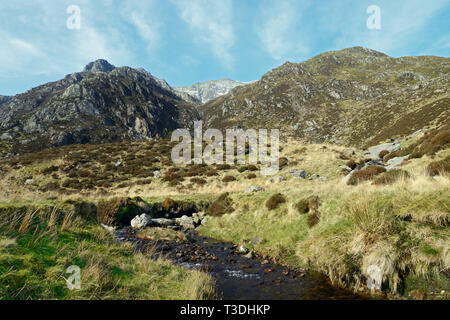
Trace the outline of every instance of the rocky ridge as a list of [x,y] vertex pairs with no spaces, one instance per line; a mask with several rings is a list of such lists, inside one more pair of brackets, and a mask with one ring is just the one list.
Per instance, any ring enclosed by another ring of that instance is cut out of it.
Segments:
[[240,82],[228,79],[219,79],[221,80],[216,80],[199,83],[190,86],[178,87],[174,87],[175,91],[181,94],[187,94],[194,98],[201,103],[205,103],[225,94],[226,94],[232,89],[239,86],[245,85],[245,83]]

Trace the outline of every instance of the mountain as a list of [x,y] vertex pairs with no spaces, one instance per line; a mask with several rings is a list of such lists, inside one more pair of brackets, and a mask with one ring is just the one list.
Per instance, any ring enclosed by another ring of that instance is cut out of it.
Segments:
[[182,99],[160,80],[143,69],[124,67],[117,68],[104,60],[98,60],[88,64],[82,72],[73,73],[58,81],[44,84],[13,97],[0,107],[0,149],[4,152],[30,152],[50,147],[76,143],[98,143],[127,140],[138,140],[164,137],[176,128],[192,126],[194,120],[200,117],[194,105]]
[[12,98],[8,96],[4,96],[0,95],[0,105],[4,103],[5,103],[11,99]]
[[365,147],[398,135],[408,134],[427,126],[438,126],[448,121],[449,115],[450,95],[449,88],[450,59],[430,56],[392,58],[383,53],[360,47],[355,47],[337,51],[326,52],[301,63],[288,62],[264,75],[259,81],[232,89],[229,93],[198,107],[206,126],[217,128],[230,128],[238,125],[244,128],[280,128],[282,134],[296,137],[315,142],[328,142]]
[[301,63],[287,62],[265,74],[260,80],[245,84],[227,79],[200,83],[190,87],[172,88],[164,79],[158,79],[142,68],[116,67],[104,60],[97,60],[90,63],[82,71],[68,75],[63,79],[42,85],[12,97],[0,97],[0,149],[2,153],[19,153],[36,151],[50,147],[76,143],[98,143],[129,140],[139,140],[164,137],[177,128],[190,128],[195,120],[202,118],[206,127],[224,129],[239,126],[243,128],[279,128],[283,135],[314,142],[327,142],[360,147],[367,147],[400,135],[406,135],[427,127],[439,127],[449,120],[450,91],[450,59],[430,56],[393,58],[383,53],[360,47],[355,47],[337,51],[326,52]]
[[174,87],[174,90],[181,93],[186,93],[193,97],[198,101],[202,103],[205,103],[227,93],[232,89],[238,86],[244,85],[245,83],[240,82],[228,79],[219,79],[221,80],[216,80],[199,83],[190,86],[180,87]]

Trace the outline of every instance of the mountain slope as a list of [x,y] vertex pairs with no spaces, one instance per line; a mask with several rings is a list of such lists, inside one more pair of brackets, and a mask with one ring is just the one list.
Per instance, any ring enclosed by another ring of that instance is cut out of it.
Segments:
[[186,93],[193,97],[202,103],[205,103],[227,93],[232,89],[238,86],[244,85],[244,83],[228,79],[219,79],[221,80],[216,80],[199,83],[190,86],[180,87],[174,87],[174,90],[181,93]]
[[198,113],[193,105],[183,100],[149,73],[142,69],[134,69],[127,67],[116,68],[104,60],[98,60],[87,65],[83,72],[73,73],[58,81],[45,84],[27,91],[14,97],[0,107],[0,143],[2,152],[30,152],[49,147],[77,143],[97,143],[127,140],[138,140],[163,137],[178,127],[191,127],[194,119],[198,119]]
[[264,75],[260,80],[251,84],[233,89],[229,93],[199,107],[202,118],[209,127],[230,128],[238,125],[244,128],[280,128],[282,134],[289,135],[317,142],[330,142],[361,146],[367,146],[399,134],[408,134],[428,125],[440,124],[448,120],[450,96],[449,88],[450,59],[437,57],[414,57],[392,58],[382,53],[359,47],[355,47],[343,50],[323,53],[305,62],[297,64],[288,62]]
[[4,103],[5,103],[11,99],[12,98],[8,96],[4,96],[0,95],[0,105]]

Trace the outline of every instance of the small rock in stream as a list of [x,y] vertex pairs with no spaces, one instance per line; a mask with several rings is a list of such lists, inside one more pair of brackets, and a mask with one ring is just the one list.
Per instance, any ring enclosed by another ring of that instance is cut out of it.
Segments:
[[242,245],[240,247],[239,245],[238,252],[238,253],[245,254],[247,254],[249,251],[249,249]]
[[248,259],[253,259],[254,258],[254,254],[253,251],[248,252],[246,255],[243,256]]
[[262,239],[258,237],[255,237],[252,242],[253,242],[254,247],[255,246],[259,245],[262,241]]

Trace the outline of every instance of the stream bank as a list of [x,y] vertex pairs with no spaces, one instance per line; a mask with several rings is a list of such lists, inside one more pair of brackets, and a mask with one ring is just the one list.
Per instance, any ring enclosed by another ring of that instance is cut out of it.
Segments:
[[329,282],[324,276],[311,274],[304,269],[291,269],[277,264],[268,259],[264,259],[257,254],[243,255],[234,244],[200,236],[194,231],[186,232],[187,241],[161,240],[141,239],[137,238],[137,230],[130,227],[126,227],[113,232],[118,241],[127,241],[135,244],[138,251],[153,251],[153,258],[163,257],[178,265],[191,269],[197,269],[212,275],[215,280],[218,298],[228,300],[296,300],[313,299],[317,300],[330,299],[364,299],[364,297],[355,294],[350,291],[334,287]]

